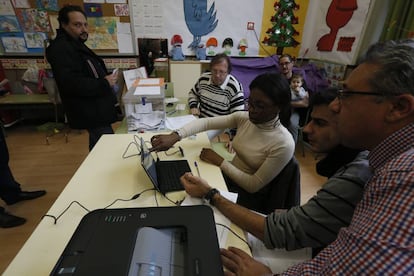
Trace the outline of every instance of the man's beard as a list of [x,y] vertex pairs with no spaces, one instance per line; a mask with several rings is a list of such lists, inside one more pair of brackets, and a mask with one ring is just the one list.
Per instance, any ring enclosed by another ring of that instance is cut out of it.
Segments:
[[88,33],[84,32],[86,33],[81,33],[79,37],[79,41],[83,43],[87,41],[88,37]]

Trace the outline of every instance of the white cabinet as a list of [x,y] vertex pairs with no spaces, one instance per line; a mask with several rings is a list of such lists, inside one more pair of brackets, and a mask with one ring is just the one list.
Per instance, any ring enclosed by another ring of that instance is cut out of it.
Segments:
[[200,76],[202,72],[209,68],[209,62],[191,61],[170,61],[170,80],[174,85],[174,96],[178,98],[188,98],[188,93]]

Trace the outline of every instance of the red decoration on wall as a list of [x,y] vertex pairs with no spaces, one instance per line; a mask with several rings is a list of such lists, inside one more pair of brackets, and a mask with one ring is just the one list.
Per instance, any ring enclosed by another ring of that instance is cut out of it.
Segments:
[[355,37],[340,37],[337,48],[337,51],[346,52],[350,52],[352,51],[352,47],[355,41]]
[[[353,15],[354,11],[358,8],[356,0],[332,0],[327,12],[326,19],[326,25],[330,27],[330,32],[322,36],[317,43],[317,49],[320,51],[332,51],[339,29],[345,26],[349,22]],[[338,50],[343,47],[338,46]],[[349,49],[345,47],[344,49]]]

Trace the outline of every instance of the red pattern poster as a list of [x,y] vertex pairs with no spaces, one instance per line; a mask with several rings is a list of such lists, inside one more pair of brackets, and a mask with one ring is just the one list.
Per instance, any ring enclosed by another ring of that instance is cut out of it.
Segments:
[[367,20],[370,4],[370,0],[365,1],[347,0],[314,0],[309,7],[299,56],[305,56],[306,58],[324,60],[344,64],[355,64],[357,58],[358,48],[363,36],[364,26]]

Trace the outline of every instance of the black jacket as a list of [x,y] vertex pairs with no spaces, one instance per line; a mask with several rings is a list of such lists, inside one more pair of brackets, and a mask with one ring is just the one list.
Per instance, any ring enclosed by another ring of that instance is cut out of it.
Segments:
[[107,70],[103,60],[99,57],[83,43],[72,38],[62,29],[58,29],[57,35],[46,50],[46,57],[51,66],[58,87],[62,102],[68,121],[70,127],[77,129],[86,129],[110,125],[117,120],[117,112],[115,106],[117,100],[108,82],[104,78],[107,74]]

